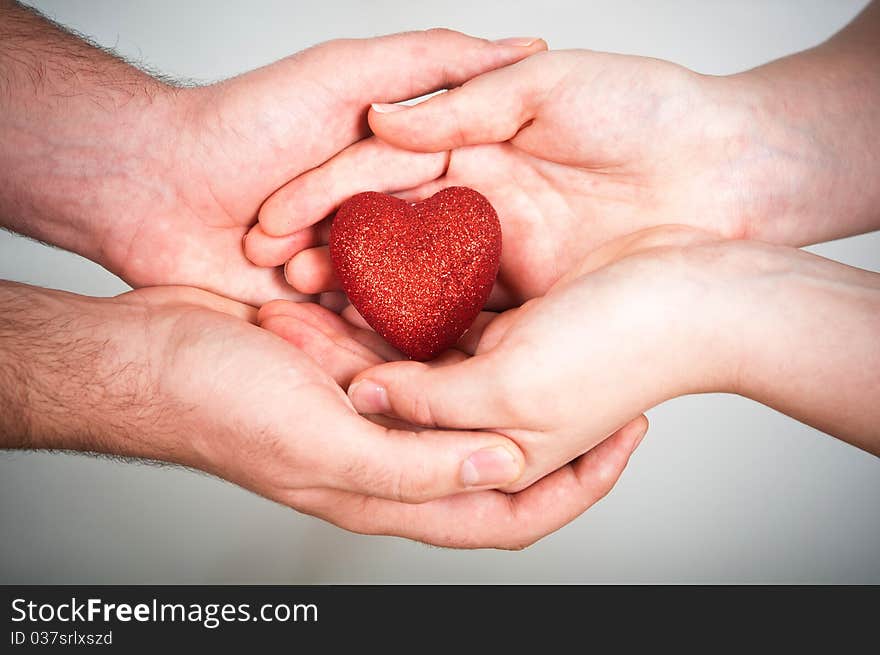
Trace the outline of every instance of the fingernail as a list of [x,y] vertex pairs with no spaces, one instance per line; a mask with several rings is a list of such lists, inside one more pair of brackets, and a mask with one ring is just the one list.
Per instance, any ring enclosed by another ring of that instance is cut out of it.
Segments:
[[520,465],[509,450],[500,446],[480,450],[473,453],[462,464],[460,474],[462,483],[467,487],[494,485],[501,485],[515,481],[520,476]]
[[366,414],[385,414],[390,413],[391,409],[386,389],[382,386],[370,380],[361,380],[356,382],[349,387],[348,394],[355,408],[359,413]]
[[509,46],[528,47],[535,43],[538,39],[538,37],[509,37],[503,39],[495,40],[493,43],[504,46]]
[[288,270],[291,263],[293,259],[287,261],[282,268],[285,281],[289,286],[293,286],[288,275]]
[[408,105],[400,104],[376,103],[372,103],[371,106],[374,111],[378,113],[392,113],[404,110],[404,109],[408,108]]
[[250,233],[248,230],[243,236],[241,242],[242,249],[244,250],[246,246],[246,242]]

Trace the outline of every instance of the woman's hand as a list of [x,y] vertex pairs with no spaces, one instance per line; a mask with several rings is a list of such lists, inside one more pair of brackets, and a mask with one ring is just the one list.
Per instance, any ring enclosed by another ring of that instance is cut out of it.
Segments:
[[[515,495],[493,490],[460,494],[419,504],[408,504],[380,498],[325,488],[298,495],[296,507],[353,531],[399,535],[443,546],[468,548],[485,547],[517,549],[528,545],[572,520],[594,504],[611,490],[646,431],[648,422],[640,416],[588,453]],[[346,386],[353,375],[368,366],[402,357],[373,331],[357,327],[326,309],[312,304],[276,301],[260,309],[260,324],[291,342],[310,356],[321,369],[331,372],[339,384]],[[414,429],[391,417],[372,416],[389,428]],[[478,338],[479,329],[492,317],[485,313],[469,334],[471,339]]]
[[880,387],[880,275],[854,269],[791,248],[744,241],[724,241],[707,233],[681,227],[661,227],[615,241],[594,252],[544,296],[497,316],[477,337],[465,335],[464,347],[473,347],[473,357],[452,353],[432,363],[398,362],[384,364],[358,374],[348,391],[356,408],[364,414],[383,414],[428,427],[491,431],[515,441],[527,456],[525,474],[506,490],[516,492],[591,449],[635,417],[666,399],[689,393],[732,392],[756,399],[871,452],[880,453],[880,411],[876,402]]
[[[663,60],[579,50],[539,53],[515,64],[479,76],[456,89],[409,108],[402,105],[377,105],[368,116],[375,138],[359,142],[276,192],[260,210],[260,225],[248,240],[252,261],[275,265],[287,261],[287,278],[296,289],[309,293],[337,288],[325,249],[327,229],[320,221],[351,194],[366,190],[397,192],[408,198],[422,198],[446,186],[465,185],[484,193],[497,210],[505,233],[501,269],[489,307],[502,310],[543,294],[591,250],[622,235],[664,224],[686,224],[726,237],[747,237],[788,245],[803,245],[880,228],[880,155],[875,145],[880,139],[880,44],[880,4],[873,3],[848,27],[817,48],[729,77],[704,76]],[[267,235],[300,241],[288,249],[273,249]]]
[[[284,257],[293,257],[287,267],[287,278],[297,290],[308,293],[338,289],[325,248],[327,227],[318,222],[351,195],[362,190],[401,191],[406,198],[421,198],[448,186],[470,186],[485,195],[498,212],[504,236],[501,269],[488,307],[501,310],[541,295],[590,251],[614,238],[649,226],[693,220],[693,224],[721,235],[741,236],[743,228],[737,161],[746,154],[733,152],[748,116],[738,114],[738,105],[721,108],[704,78],[678,66],[656,60],[583,51],[557,51],[538,54],[516,64],[475,78],[461,87],[413,107],[385,106],[371,110],[368,120],[377,137],[358,143],[279,190],[262,206],[259,225],[248,239],[248,255],[264,264],[281,264]],[[319,246],[269,254],[271,242],[263,247],[265,233]]]

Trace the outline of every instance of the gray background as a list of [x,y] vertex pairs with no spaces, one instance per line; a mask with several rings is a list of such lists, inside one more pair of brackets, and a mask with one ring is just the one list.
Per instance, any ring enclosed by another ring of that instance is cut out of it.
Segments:
[[[183,470],[113,462],[82,456],[17,453],[0,455],[0,583],[223,583],[464,582],[799,582],[880,583],[880,460],[756,404],[736,397],[717,395],[677,399],[650,412],[652,428],[614,492],[573,524],[523,552],[459,552],[430,548],[401,539],[354,536],[207,476]],[[804,1],[585,2],[581,1],[416,2],[400,0],[368,2],[137,2],[65,0],[36,2],[48,15],[168,74],[210,81],[250,69],[323,40],[441,26],[495,38],[517,35],[541,35],[555,48],[586,47],[669,59],[710,74],[735,72],[818,43],[845,24],[866,3],[862,0]],[[9,235],[0,233],[0,277],[95,295],[112,295],[127,289],[123,282],[86,260]],[[813,251],[856,266],[880,271],[880,233],[813,247]]]

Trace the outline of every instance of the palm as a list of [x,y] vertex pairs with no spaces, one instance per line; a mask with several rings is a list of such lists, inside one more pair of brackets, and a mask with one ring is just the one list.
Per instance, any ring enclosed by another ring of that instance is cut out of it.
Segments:
[[[241,240],[256,219],[261,204],[275,189],[363,136],[365,106],[328,87],[320,87],[305,100],[294,92],[307,84],[295,61],[287,60],[275,64],[274,83],[267,89],[266,70],[256,71],[214,87],[189,90],[179,96],[180,112],[190,118],[175,136],[178,142],[175,160],[167,165],[173,192],[157,205],[152,199],[134,213],[142,218],[136,221],[120,256],[119,273],[133,285],[179,284],[200,287],[257,305],[277,297],[302,298],[285,284],[281,270],[257,267],[245,257]],[[315,114],[328,117],[320,122],[308,119]]]
[[486,195],[498,212],[503,225],[505,244],[494,302],[495,307],[511,306],[541,295],[585,255],[610,240],[649,226],[706,219],[706,212],[719,210],[703,200],[703,179],[721,174],[722,159],[713,161],[699,137],[705,128],[704,119],[692,109],[691,98],[697,94],[691,74],[673,65],[643,58],[593,54],[588,68],[572,53],[545,53],[510,68],[540,65],[540,58],[571,57],[566,74],[546,94],[534,119],[506,143],[462,147],[452,151],[446,175],[414,192],[422,195],[447,186],[471,186]]
[[615,226],[633,225],[632,215],[638,213],[639,205],[616,203],[608,198],[612,183],[601,175],[580,167],[564,165],[532,156],[509,143],[464,148],[454,151],[446,177],[417,192],[424,195],[445,186],[466,186],[477,189],[489,199],[502,221],[504,244],[500,271],[490,304],[492,309],[503,309],[544,294],[557,280],[587,253],[616,235]]
[[[181,284],[213,291],[256,305],[273,297],[294,297],[278,269],[258,268],[245,258],[241,245],[250,221],[242,216],[230,215],[212,199],[195,192],[192,197],[160,207],[150,207],[132,227],[131,237],[121,243],[107,266],[134,287],[172,284]],[[197,212],[191,206],[202,207]]]
[[[192,438],[199,458],[180,462],[211,472],[284,503],[289,501],[310,464],[320,451],[327,435],[356,433],[366,421],[357,415],[333,375],[344,377],[339,367],[353,369],[349,377],[366,367],[386,360],[340,348],[330,349],[334,360],[326,373],[312,356],[253,324],[257,317],[255,308],[189,287],[168,286],[139,289],[120,296],[118,301],[147,308],[149,347],[164,364],[157,369],[156,406],[180,407],[177,429]],[[299,314],[310,314],[306,303],[290,303]],[[306,335],[307,327],[284,326],[289,332]],[[230,466],[228,452],[237,452],[234,466]]]
[[[408,199],[422,198],[450,185],[469,186],[485,194],[499,213],[505,237],[499,278],[489,306],[501,310],[540,295],[586,254],[614,238],[651,226],[673,223],[712,225],[730,236],[735,232],[718,219],[737,208],[730,160],[731,144],[708,108],[712,82],[669,63],[643,58],[580,52],[541,53],[507,68],[487,74],[450,93],[403,112],[369,116],[378,137],[356,145],[299,181],[293,181],[287,194],[305,196],[305,189],[330,188],[337,204],[353,193],[370,188],[399,192]],[[415,169],[434,170],[422,161],[444,163],[438,150],[453,146],[444,173],[414,180]],[[303,274],[300,265],[322,266],[318,257],[297,258],[295,279],[320,279],[327,287],[333,283],[325,276]],[[523,91],[532,77],[540,80],[541,91]],[[519,89],[523,96],[505,100],[508,89]],[[537,96],[536,106],[519,112]],[[324,290],[318,283],[307,290]],[[320,210],[333,209],[329,201]]]
[[[440,545],[463,547],[491,545],[495,547],[519,547],[570,520],[608,492],[621,471],[632,448],[632,428],[627,427],[575,462],[564,466],[516,495],[495,490],[453,495],[418,504],[409,504],[329,489],[308,489],[296,496],[296,506],[302,510],[327,519],[349,529],[371,533],[398,534]],[[311,304],[280,301],[265,306],[260,312],[261,324],[308,353],[341,384],[346,386],[353,375],[375,365],[402,357],[372,331],[358,328],[333,313]],[[481,347],[492,347],[490,342],[501,338],[516,310],[492,320],[492,315],[484,313],[459,346],[468,353],[479,340]],[[373,420],[410,430],[418,430],[414,425],[386,416],[371,416]],[[464,352],[450,351],[445,358],[446,366],[465,358]],[[524,444],[537,446],[536,439],[517,434]],[[442,431],[442,438],[446,444],[453,432]],[[481,333],[486,324],[494,334]],[[520,490],[527,485],[520,483],[515,487]],[[566,461],[557,456],[560,466]],[[643,432],[643,425],[635,426]]]

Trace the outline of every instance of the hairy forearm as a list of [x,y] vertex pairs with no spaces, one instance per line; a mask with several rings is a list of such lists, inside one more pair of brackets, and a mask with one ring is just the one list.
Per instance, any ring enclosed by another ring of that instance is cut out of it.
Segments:
[[175,461],[172,425],[176,418],[166,405],[158,405],[148,358],[142,355],[146,322],[137,308],[116,303],[112,300],[96,299],[0,281],[0,448],[64,449],[163,459]]
[[152,172],[162,170],[160,144],[168,141],[159,135],[174,128],[163,120],[171,88],[156,79],[48,21],[35,12],[7,0],[0,0],[0,195],[0,225],[74,251],[101,262],[106,243],[124,230],[126,204],[164,192]]
[[870,452],[880,454],[880,274],[857,269],[801,251],[783,247],[741,243],[718,246],[720,267],[731,272],[717,288],[719,299],[726,298],[724,344],[736,353],[730,388],[721,389],[745,395]]
[[748,183],[752,190],[747,196],[742,210],[750,217],[745,236],[792,245],[804,245],[880,229],[880,148],[880,27],[880,3],[875,2],[839,33],[819,46],[727,79],[738,98],[746,98],[749,109],[747,132],[753,145],[742,153],[749,166]]

